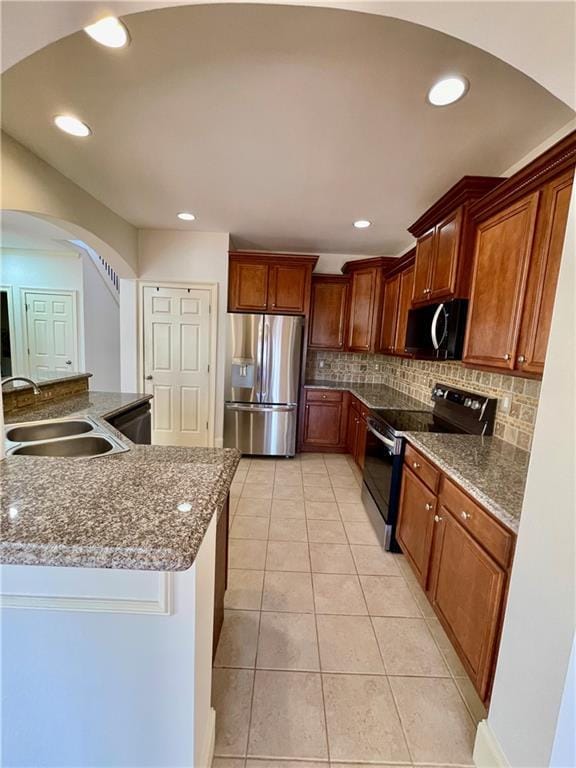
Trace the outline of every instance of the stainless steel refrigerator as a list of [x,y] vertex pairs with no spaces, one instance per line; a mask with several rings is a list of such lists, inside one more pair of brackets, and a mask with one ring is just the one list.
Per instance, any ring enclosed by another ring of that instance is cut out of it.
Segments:
[[294,456],[296,447],[296,430],[302,349],[303,317],[295,316],[229,313],[228,317],[224,428],[224,447],[238,447],[244,454]]

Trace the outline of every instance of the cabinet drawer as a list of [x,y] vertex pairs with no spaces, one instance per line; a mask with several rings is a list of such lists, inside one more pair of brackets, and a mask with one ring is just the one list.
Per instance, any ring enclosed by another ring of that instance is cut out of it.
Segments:
[[440,503],[478,540],[498,563],[505,567],[509,565],[511,559],[514,543],[514,535],[503,528],[484,510],[464,493],[461,489],[445,477],[443,476],[440,493]]
[[344,392],[337,390],[306,389],[306,402],[342,402]]
[[405,451],[404,461],[411,471],[435,493],[437,492],[440,478],[440,472],[431,462],[426,459],[410,445],[407,443]]

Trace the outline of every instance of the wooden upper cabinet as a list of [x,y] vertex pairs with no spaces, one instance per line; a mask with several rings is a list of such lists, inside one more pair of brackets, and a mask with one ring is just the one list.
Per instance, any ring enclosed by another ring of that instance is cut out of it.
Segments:
[[567,221],[574,174],[572,170],[551,182],[543,189],[534,248],[529,272],[516,357],[516,365],[519,371],[542,375],[546,353]]
[[477,233],[471,298],[463,357],[463,362],[510,370],[515,367],[516,346],[530,258],[535,230],[540,192],[534,192],[478,225]]
[[464,662],[481,698],[485,700],[488,696],[504,600],[506,573],[472,537],[445,507],[441,506],[435,526],[433,562],[430,577],[430,595],[431,601]]
[[327,275],[313,275],[312,280],[310,318],[309,326],[308,345],[310,349],[339,350],[344,350],[347,318],[349,286],[350,281],[347,276]]
[[413,304],[426,303],[429,299],[431,267],[434,253],[435,239],[435,231],[433,229],[418,239],[416,249],[416,253],[415,270],[413,288]]
[[413,291],[415,268],[412,266],[400,273],[400,285],[397,314],[397,318],[394,345],[394,352],[401,355],[405,354],[407,323],[408,325],[408,313],[410,309]]
[[262,254],[261,253],[231,252],[229,256],[229,277],[228,310],[232,312],[262,312],[284,314],[308,314],[312,271],[319,257],[314,256]]
[[231,260],[229,272],[229,310],[252,312],[266,311],[268,304],[269,265],[265,263],[245,263]]
[[463,207],[460,207],[436,226],[434,239],[435,243],[435,250],[431,265],[430,284],[430,290],[429,297],[433,299],[440,299],[456,295],[456,282],[460,237],[462,227]]
[[469,297],[473,239],[471,233],[470,204],[502,183],[503,179],[496,177],[465,176],[447,192],[408,229],[417,238],[416,259],[412,305],[416,306],[448,299]]
[[379,346],[380,351],[385,352],[393,352],[395,348],[396,334],[396,330],[398,319],[398,306],[400,291],[400,275],[398,274],[391,278],[386,279],[384,283],[382,309],[381,330]]
[[380,288],[380,270],[376,268],[369,268],[353,272],[351,282],[351,296],[347,347],[350,351],[365,352],[373,351],[374,345],[374,317],[377,310],[377,300]]

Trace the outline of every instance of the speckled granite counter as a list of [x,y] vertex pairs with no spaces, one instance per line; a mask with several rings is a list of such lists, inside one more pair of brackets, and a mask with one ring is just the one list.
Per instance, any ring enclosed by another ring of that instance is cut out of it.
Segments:
[[432,408],[392,388],[381,384],[372,384],[342,381],[320,380],[310,380],[305,383],[305,388],[324,388],[350,392],[369,408],[387,408],[403,410],[417,410],[421,411],[430,410]]
[[419,450],[509,529],[516,533],[518,529],[523,499],[530,454],[496,437],[488,437],[417,432],[409,432],[404,435],[414,447]]
[[[72,459],[11,456],[0,462],[0,484],[2,488],[2,518],[0,548],[0,563],[15,564],[114,568],[144,570],[185,570],[191,566],[212,518],[223,506],[240,457],[239,451],[229,450],[135,445],[109,427],[130,448],[129,452],[89,459]],[[149,399],[148,395],[91,392],[20,412],[11,421],[28,421],[85,414],[100,419]]]

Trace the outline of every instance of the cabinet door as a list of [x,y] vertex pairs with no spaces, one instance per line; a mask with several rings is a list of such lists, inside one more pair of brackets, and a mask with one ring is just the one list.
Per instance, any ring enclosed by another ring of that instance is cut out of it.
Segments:
[[367,438],[367,422],[365,417],[361,413],[358,418],[358,427],[356,439],[355,454],[355,458],[356,462],[362,471],[364,469]]
[[476,234],[473,277],[467,329],[462,360],[467,363],[513,370],[528,269],[534,236],[539,197],[540,192],[536,192],[526,197],[478,225]]
[[539,374],[543,372],[559,270],[565,234],[574,173],[570,171],[549,183],[543,191],[537,227],[537,232],[529,272],[526,296],[524,304],[516,362],[518,370]]
[[431,598],[434,606],[466,666],[481,698],[486,699],[490,682],[504,597],[506,574],[452,516],[445,507],[441,507],[434,542],[434,565],[431,577]]
[[340,350],[344,349],[344,341],[349,285],[349,281],[344,278],[325,278],[320,277],[312,279],[312,285],[308,348],[317,349]]
[[457,270],[457,265],[462,225],[463,210],[460,208],[437,225],[435,232],[435,248],[431,266],[430,290],[429,297],[433,299],[449,298],[455,294]]
[[379,346],[380,351],[385,352],[390,352],[394,351],[398,313],[398,305],[400,289],[400,274],[385,281],[383,292],[383,299],[381,327]]
[[354,402],[351,402],[348,413],[347,430],[347,438],[346,442],[348,451],[355,459],[358,435],[359,419],[360,417],[359,412]]
[[435,243],[434,228],[418,239],[416,250],[415,270],[413,291],[412,304],[417,304],[429,301],[430,287],[430,277],[432,261],[434,254]]
[[303,441],[306,446],[321,446],[338,447],[342,445],[342,430],[341,426],[343,402],[313,402],[305,404]]
[[302,265],[277,264],[270,267],[268,294],[268,311],[282,313],[296,313],[301,314],[305,312],[309,270],[308,266]]
[[406,335],[408,319],[408,314],[410,307],[413,293],[414,275],[414,266],[402,272],[400,276],[400,286],[398,304],[397,319],[394,346],[394,351],[398,354],[405,354],[405,349]]
[[213,660],[216,652],[224,618],[224,599],[227,586],[228,572],[228,548],[229,526],[229,497],[225,503],[217,524],[216,537],[215,568],[214,605],[213,653]]
[[229,296],[228,307],[229,311],[254,311],[259,312],[266,311],[268,299],[268,286],[269,268],[268,264],[237,261],[230,261]]
[[436,496],[408,469],[404,466],[403,473],[399,515],[397,529],[397,539],[404,553],[407,557],[420,583],[426,588],[429,566],[435,512],[437,501]]
[[351,295],[348,340],[348,350],[353,351],[364,352],[373,351],[374,341],[373,337],[374,333],[373,325],[380,279],[378,269],[373,268],[352,272]]

